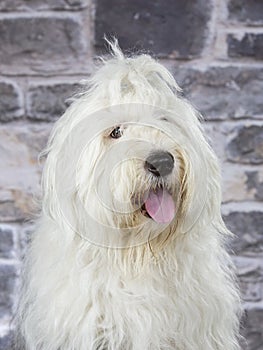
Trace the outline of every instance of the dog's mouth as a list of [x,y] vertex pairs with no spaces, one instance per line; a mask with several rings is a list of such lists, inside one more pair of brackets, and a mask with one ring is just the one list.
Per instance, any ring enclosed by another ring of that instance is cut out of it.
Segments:
[[158,187],[154,189],[150,189],[144,197],[144,203],[141,207],[141,212],[144,216],[153,220],[158,223],[170,223],[174,219],[175,213],[175,203],[173,198],[169,191],[165,188],[161,187]]

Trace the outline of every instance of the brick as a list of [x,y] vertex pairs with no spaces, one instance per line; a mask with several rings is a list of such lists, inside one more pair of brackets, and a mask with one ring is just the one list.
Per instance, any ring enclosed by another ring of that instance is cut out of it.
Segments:
[[242,295],[242,300],[247,301],[255,302],[261,300],[263,295],[262,296],[262,291],[263,283],[255,283],[245,282],[241,282],[240,285],[240,287]]
[[236,272],[239,279],[244,282],[262,282],[263,280],[263,260],[259,257],[249,256],[243,257],[245,256],[234,256],[232,257],[236,267]]
[[210,1],[198,0],[194,2],[189,0],[183,1],[161,0],[152,1],[150,0],[141,1],[137,0],[132,1],[128,0],[97,0],[95,26],[95,42],[97,47],[104,48],[103,35],[115,35],[119,40],[121,47],[125,49],[136,47],[140,49],[149,50],[159,56],[175,58],[190,58],[200,56],[204,47],[206,37],[208,33],[208,22],[210,18],[210,13],[211,5]]
[[16,84],[9,82],[4,81],[0,81],[0,122],[5,122],[13,120],[18,118],[22,116],[23,115],[22,104],[22,100],[21,93],[19,89]]
[[15,345],[15,336],[13,331],[12,330],[8,330],[4,335],[0,337],[0,350],[22,350],[22,348],[17,348]]
[[18,275],[18,271],[16,266],[4,264],[1,264],[0,267],[0,318],[1,318],[5,316],[10,316],[12,313],[12,308],[14,301],[14,292],[17,280]]
[[232,19],[247,23],[248,24],[262,24],[263,22],[263,4],[262,0],[230,0],[228,4],[229,18]]
[[262,59],[263,57],[263,33],[246,33],[241,39],[232,34],[227,35],[228,53],[229,57],[252,57],[258,59]]
[[247,164],[263,164],[263,125],[239,125],[232,130],[232,138],[229,142],[226,147],[226,153],[227,159],[231,161],[236,162]]
[[253,192],[254,195],[254,199],[261,201],[263,201],[263,178],[262,171],[246,171],[246,185],[248,190]]
[[237,275],[239,280],[242,293],[242,299],[246,301],[260,301],[263,296],[262,292],[263,290],[263,263],[262,259],[254,257],[234,257],[234,261],[236,265],[237,269]]
[[258,254],[263,252],[263,236],[262,232],[263,218],[263,212],[259,211],[243,212],[233,211],[224,216],[224,220],[227,226],[236,236],[231,245],[236,254],[253,253]]
[[41,0],[30,0],[30,2],[26,0],[1,0],[0,5],[0,11],[4,11],[31,10],[46,10],[50,9],[55,10],[79,10],[85,8],[88,4],[88,0],[47,0],[44,2]]
[[243,334],[247,341],[248,347],[249,350],[258,350],[262,349],[263,341],[263,330],[262,326],[263,322],[263,309],[260,303],[257,307],[256,303],[253,303],[252,306],[249,306],[246,311],[244,316],[243,325]]
[[32,198],[33,194],[30,195],[20,190],[14,189],[16,190],[6,190],[6,193],[8,193],[8,198],[4,197],[2,191],[0,191],[1,198],[0,201],[0,220],[6,222],[16,222],[16,221],[20,222],[25,220],[29,218],[32,211],[31,204],[32,206]]
[[222,165],[223,189],[223,202],[237,201],[256,200],[263,201],[263,171],[262,167],[240,166],[240,164],[235,164],[227,162]]
[[29,90],[28,95],[28,118],[36,120],[53,121],[62,115],[70,103],[66,100],[72,96],[79,86],[76,84],[63,84],[45,85],[36,86],[32,86]]
[[262,98],[263,82],[263,69],[254,68],[216,67],[202,71],[194,69],[175,68],[171,68],[178,83],[183,88],[184,94],[204,116],[208,120],[221,120],[229,118],[262,117],[263,113],[263,102]]
[[14,237],[15,233],[13,229],[11,227],[7,227],[3,226],[4,227],[0,227],[0,243],[1,241],[0,250],[0,258],[11,258],[15,257],[15,253],[14,248],[15,250],[14,241]]
[[59,61],[61,65],[71,62],[72,65],[72,59],[76,58],[83,53],[84,46],[81,34],[81,25],[76,16],[52,16],[48,17],[45,15],[32,17],[32,16],[7,17],[0,20],[0,51],[0,60],[2,65],[32,65],[32,69],[39,69],[41,64],[46,65]]
[[21,0],[2,0],[0,3],[0,11],[10,11],[19,10],[23,9],[23,1]]
[[34,126],[30,127],[26,126],[15,126],[11,127],[4,127],[0,128],[1,149],[0,166],[1,170],[0,175],[0,221],[7,222],[22,221],[29,218],[34,211],[35,207],[33,198],[33,194],[37,195],[39,192],[39,185],[41,168],[38,164],[38,155],[45,145],[50,131],[50,127],[42,126]]

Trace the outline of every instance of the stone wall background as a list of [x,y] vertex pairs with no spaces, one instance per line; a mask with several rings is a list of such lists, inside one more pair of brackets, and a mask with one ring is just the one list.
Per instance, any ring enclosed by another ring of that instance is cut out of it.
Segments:
[[41,168],[38,164],[37,158],[40,151],[44,146],[53,123],[67,106],[65,100],[78,88],[78,81],[88,76],[92,70],[94,56],[103,51],[103,34],[116,34],[123,49],[143,48],[158,57],[173,73],[189,99],[205,115],[207,132],[222,164],[224,202],[222,209],[227,225],[237,234],[232,246],[243,296],[245,313],[243,332],[247,340],[244,350],[263,350],[263,175],[263,95],[263,2],[259,0],[143,0],[28,0],[0,0],[0,6],[0,315],[0,350],[11,350],[9,342],[12,337],[10,322],[14,312],[21,260],[32,225],[28,219],[31,213],[33,193],[38,193]]

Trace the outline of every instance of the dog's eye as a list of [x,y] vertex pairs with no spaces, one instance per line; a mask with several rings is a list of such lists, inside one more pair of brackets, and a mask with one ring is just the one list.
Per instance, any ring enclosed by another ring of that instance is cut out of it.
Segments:
[[123,131],[119,125],[117,128],[116,126],[115,130],[114,128],[110,134],[110,137],[116,139],[120,138],[123,134]]

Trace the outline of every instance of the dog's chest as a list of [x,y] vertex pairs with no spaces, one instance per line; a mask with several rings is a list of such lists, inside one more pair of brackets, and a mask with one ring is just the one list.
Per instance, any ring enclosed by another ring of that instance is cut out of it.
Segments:
[[127,341],[136,339],[139,335],[141,339],[150,337],[154,334],[157,339],[170,339],[174,336],[174,332],[177,320],[176,319],[177,312],[176,308],[175,285],[173,282],[172,276],[168,277],[156,276],[149,276],[145,276],[132,279],[122,279],[112,284],[112,288],[103,290],[105,299],[100,301],[104,304],[104,319],[107,318],[113,328],[118,332],[125,332],[125,336],[127,337]]

